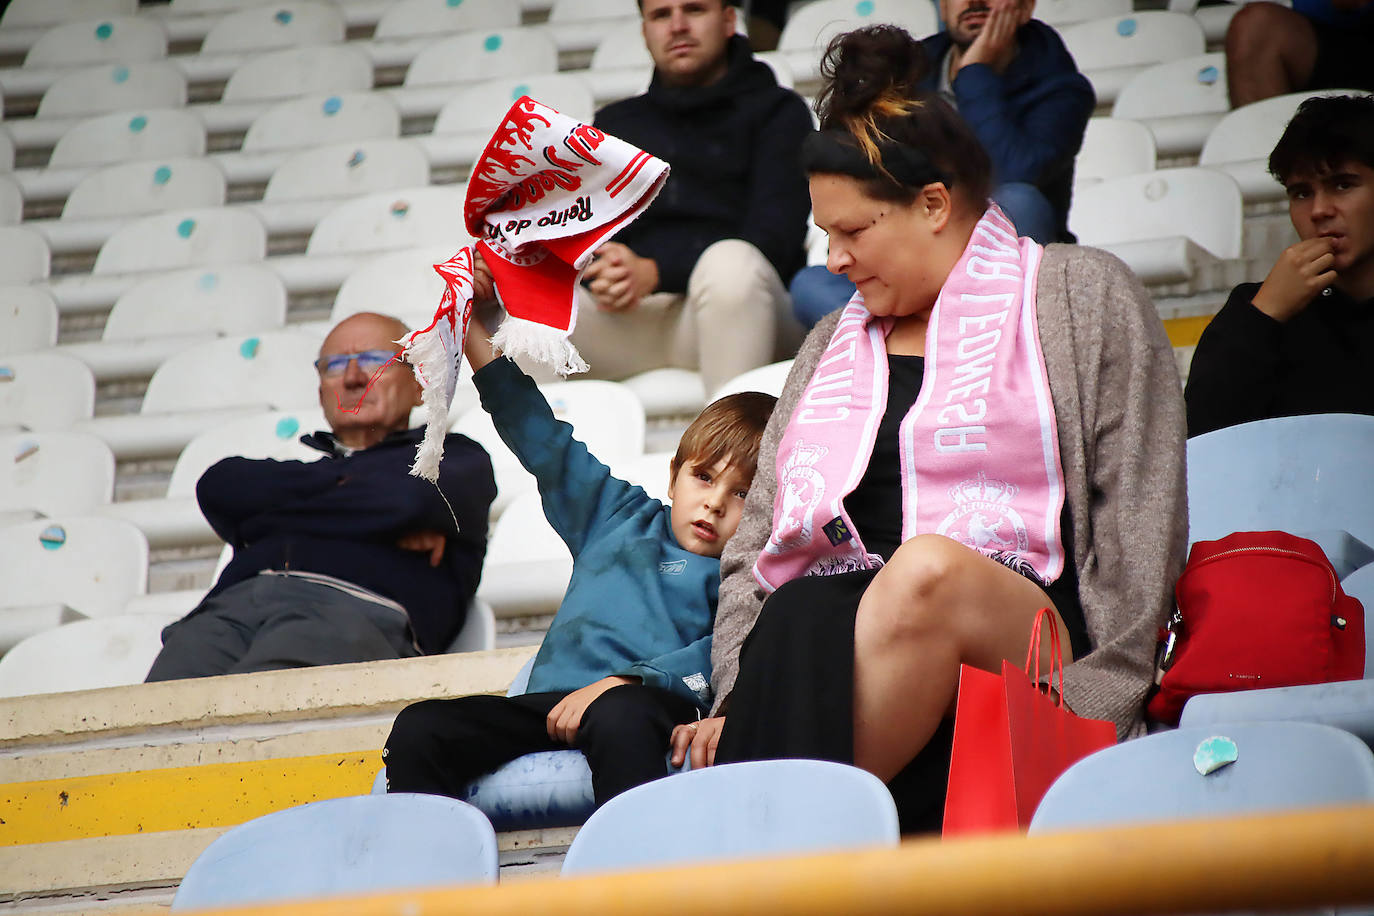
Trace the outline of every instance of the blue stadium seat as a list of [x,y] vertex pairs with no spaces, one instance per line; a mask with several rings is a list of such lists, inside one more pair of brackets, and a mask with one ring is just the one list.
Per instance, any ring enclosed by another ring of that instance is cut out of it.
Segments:
[[1235,531],[1277,529],[1307,536],[1317,532],[1343,530],[1366,545],[1374,546],[1374,464],[1368,457],[1374,450],[1374,417],[1348,414],[1329,414],[1265,419],[1222,429],[1192,438],[1187,442],[1187,464],[1190,537],[1192,541],[1217,539]]
[[1260,689],[1217,694],[1200,694],[1190,699],[1184,707],[1179,726],[1226,730],[1231,722],[1296,721],[1324,724],[1352,733],[1369,745],[1374,747],[1374,678],[1333,683]]
[[561,872],[565,876],[692,862],[896,845],[899,834],[896,807],[884,783],[867,771],[835,762],[812,760],[772,760],[719,765],[638,786],[605,803],[582,827],[568,851]]
[[[1354,735],[1329,726],[1304,722],[1271,722],[1266,721],[1185,727],[1137,738],[1096,752],[1074,764],[1051,785],[1034,814],[1029,833],[1120,824],[1223,816],[1232,814],[1374,801],[1374,753]],[[1234,761],[1206,772],[1208,765],[1229,757]]]
[[467,883],[495,883],[497,872],[497,845],[491,825],[473,806],[441,796],[400,794],[356,796],[325,800],[274,812],[251,820],[218,837],[192,864],[173,899],[172,910],[181,910]]

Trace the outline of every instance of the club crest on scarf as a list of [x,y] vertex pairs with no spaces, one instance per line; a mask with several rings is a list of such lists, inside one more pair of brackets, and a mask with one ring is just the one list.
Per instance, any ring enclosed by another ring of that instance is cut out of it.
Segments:
[[492,273],[499,297],[509,316],[494,335],[493,345],[507,355],[531,357],[565,375],[588,369],[568,338],[576,323],[576,282],[597,248],[647,207],[667,180],[668,164],[590,125],[574,120],[525,95],[513,104],[470,175],[464,213],[467,229],[478,241],[476,246]]

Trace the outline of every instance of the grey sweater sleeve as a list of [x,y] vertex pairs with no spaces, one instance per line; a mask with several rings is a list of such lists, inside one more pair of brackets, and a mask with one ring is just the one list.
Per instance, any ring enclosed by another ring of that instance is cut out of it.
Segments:
[[1173,586],[1182,568],[1187,542],[1187,518],[1184,411],[1181,387],[1171,347],[1156,310],[1138,279],[1117,258],[1093,248],[1049,246],[1038,277],[1040,332],[1056,414],[1067,498],[1074,523],[1073,557],[1079,574],[1079,593],[1094,650],[1065,670],[1065,700],[1079,715],[1115,721],[1121,738],[1143,731],[1143,699],[1152,679],[1157,632],[1173,605]]
[[721,582],[712,646],[712,687],[715,699],[712,715],[720,715],[738,674],[740,647],[757,619],[765,594],[753,576],[753,567],[771,532],[774,503],[777,488],[776,459],[779,443],[804,390],[834,331],[842,310],[838,310],[819,322],[803,342],[778,402],[762,437],[756,473],[748,495],[739,527],[726,546],[721,561]]

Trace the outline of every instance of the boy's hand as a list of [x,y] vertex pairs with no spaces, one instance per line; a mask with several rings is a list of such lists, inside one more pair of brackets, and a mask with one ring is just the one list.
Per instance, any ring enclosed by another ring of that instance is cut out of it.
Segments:
[[671,734],[672,766],[677,767],[682,765],[690,749],[693,770],[714,765],[716,750],[725,720],[725,716],[717,716],[686,724],[676,726]]
[[1319,236],[1296,243],[1285,250],[1280,256],[1252,300],[1255,307],[1280,322],[1285,322],[1303,310],[1314,297],[1337,280],[1337,273],[1330,268],[1334,260],[1333,241],[1329,238]]
[[474,307],[483,303],[496,299],[493,275],[478,249],[474,246],[472,250],[473,254],[473,301]]
[[654,291],[659,283],[658,267],[654,259],[637,256],[627,245],[608,241],[598,248],[595,258],[583,272],[583,280],[595,298],[600,309],[607,311],[619,311],[631,309],[638,305],[641,299]]
[[609,676],[570,693],[549,712],[546,718],[546,728],[549,739],[573,746],[585,710],[605,692],[613,687],[640,683],[640,678],[616,676]]

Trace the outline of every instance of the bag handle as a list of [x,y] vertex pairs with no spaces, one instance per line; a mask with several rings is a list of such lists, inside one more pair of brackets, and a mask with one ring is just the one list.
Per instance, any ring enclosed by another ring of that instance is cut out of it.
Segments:
[[1052,656],[1049,673],[1049,687],[1054,691],[1054,675],[1058,673],[1059,686],[1056,694],[1053,698],[1056,706],[1063,707],[1064,679],[1061,643],[1053,612],[1049,607],[1043,607],[1037,611],[1032,627],[1025,669],[1034,684],[1039,684],[1041,675],[1040,666],[1040,651],[1042,622],[1048,619],[1049,641]]

